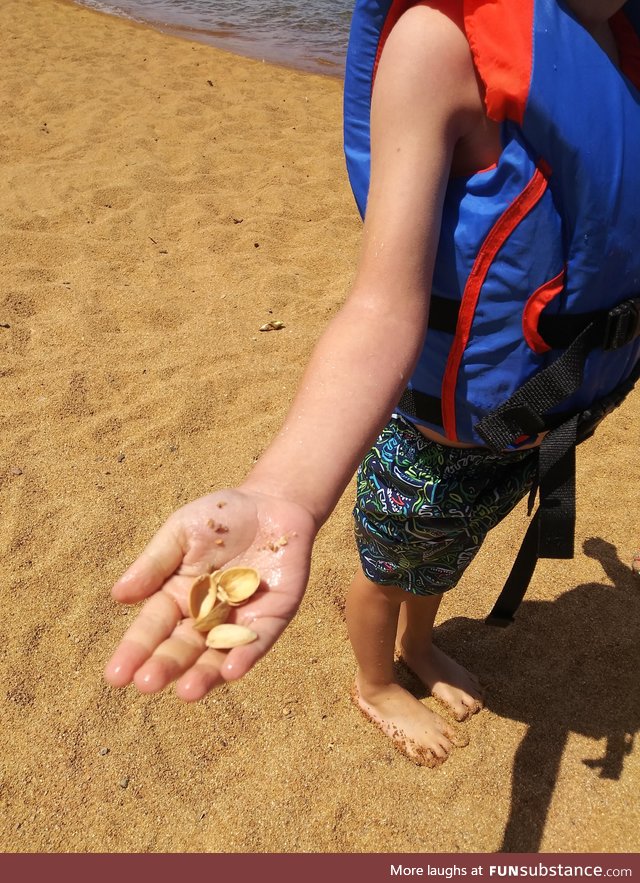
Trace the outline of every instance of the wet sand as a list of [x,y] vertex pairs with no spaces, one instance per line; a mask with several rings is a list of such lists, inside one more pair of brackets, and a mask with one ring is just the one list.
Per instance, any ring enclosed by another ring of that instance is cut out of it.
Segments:
[[[0,622],[2,749],[0,772],[0,848],[5,852],[343,852],[638,851],[640,765],[637,635],[640,610],[640,582],[628,568],[640,538],[637,516],[639,395],[635,393],[579,451],[577,559],[541,562],[515,626],[503,632],[483,625],[527,524],[523,505],[492,534],[474,566],[444,605],[436,632],[440,645],[478,673],[487,687],[487,709],[460,728],[470,741],[439,769],[420,768],[401,756],[349,701],[354,669],[343,617],[345,591],[356,562],[350,527],[351,487],[318,539],[309,588],[300,613],[271,653],[240,683],[222,688],[197,705],[183,705],[170,689],[155,697],[107,687],[101,668],[136,611],[117,608],[109,587],[172,510],[204,492],[238,482],[277,429],[315,339],[345,296],[353,271],[361,228],[342,167],[340,82],[243,59],[55,0],[7,1],[0,6],[0,84],[4,124],[0,132],[2,229],[0,314],[2,618]],[[280,332],[258,332],[270,319],[285,322]]]

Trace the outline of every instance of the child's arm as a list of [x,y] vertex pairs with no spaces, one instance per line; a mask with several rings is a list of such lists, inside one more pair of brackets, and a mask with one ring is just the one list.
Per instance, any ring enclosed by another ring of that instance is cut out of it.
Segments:
[[[478,91],[466,39],[453,23],[429,7],[415,7],[402,18],[390,36],[379,65],[372,110],[372,172],[362,250],[355,281],[347,301],[317,344],[283,428],[239,489],[217,493],[191,503],[174,513],[112,590],[116,600],[131,603],[150,598],[107,666],[106,679],[118,686],[133,681],[141,691],[156,691],[175,679],[180,697],[197,700],[220,681],[240,678],[277,639],[296,610],[306,586],[311,549],[317,530],[333,509],[360,460],[385,423],[398,400],[421,350],[428,316],[429,291],[443,199],[454,147],[478,122]],[[186,619],[186,594],[193,578],[212,565],[218,568],[233,560],[259,568],[269,589],[238,610],[238,621],[250,623],[259,640],[226,653],[205,649],[203,640]],[[228,532],[218,535],[209,523],[223,523]]]

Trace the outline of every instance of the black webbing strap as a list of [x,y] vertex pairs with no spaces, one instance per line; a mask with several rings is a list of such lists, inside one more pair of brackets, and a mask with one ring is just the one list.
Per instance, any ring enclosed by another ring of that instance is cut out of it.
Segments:
[[[505,627],[510,625],[531,581],[538,558],[572,558],[574,550],[575,516],[575,453],[578,416],[575,416],[546,435],[538,451],[538,471],[539,507],[530,523],[508,578],[492,610],[484,622],[490,625]],[[530,508],[533,502],[530,498]]]
[[438,425],[442,424],[442,416],[441,399],[407,387],[403,393],[397,407],[401,411],[409,416]]
[[492,610],[485,620],[486,624],[504,628],[508,626],[513,622],[515,612],[523,599],[532,577],[538,559],[539,521],[539,511],[537,511],[530,522],[521,546],[506,582]]
[[[553,558],[572,558],[574,553],[575,513],[575,450],[577,438],[578,415],[574,415],[546,434],[539,448],[538,465],[539,508],[528,530],[511,572],[496,604],[486,620],[487,624],[505,626],[510,624],[531,580],[538,557]],[[586,356],[593,347],[597,332],[589,325],[561,357],[521,387],[508,401],[486,417],[476,429],[492,448],[502,449],[522,435],[530,435],[546,429],[545,413],[578,390],[581,384]]]
[[575,476],[577,429],[578,417],[577,415],[547,434],[543,440],[539,452],[539,475],[538,473],[540,523],[538,557],[558,559],[572,558],[574,554],[574,540],[576,515],[575,494]]
[[618,349],[640,336],[640,297],[623,301],[605,314],[603,320],[590,322],[559,358],[520,387],[508,400],[482,419],[475,428],[479,435],[495,453],[499,453],[521,436],[535,435],[550,427],[545,415],[581,388],[585,361],[590,351],[599,346],[606,350]]
[[578,336],[567,350],[553,363],[532,377],[505,402],[481,420],[475,427],[476,431],[494,453],[500,453],[521,436],[535,436],[549,427],[544,418],[548,412],[581,388],[585,361],[589,352],[601,341],[602,332],[592,323]]
[[[488,624],[505,626],[510,624],[530,582],[538,558],[572,558],[574,553],[575,515],[575,445],[593,430],[594,414],[572,415],[550,430],[540,445],[538,468],[539,508],[528,529],[511,572],[497,602],[486,620]],[[475,429],[494,451],[500,451],[523,435],[532,435],[549,427],[547,413],[580,388],[587,354],[598,345],[609,351],[623,346],[640,335],[640,299],[627,300],[608,312],[605,323],[593,322],[582,331],[561,357],[526,383],[506,402],[484,418]],[[602,403],[602,417],[618,404],[633,385],[633,381],[616,390]]]

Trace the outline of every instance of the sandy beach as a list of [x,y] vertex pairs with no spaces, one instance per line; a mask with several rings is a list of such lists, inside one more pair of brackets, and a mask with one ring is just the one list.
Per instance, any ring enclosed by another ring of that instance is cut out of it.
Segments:
[[[58,0],[4,0],[0,5],[1,176],[0,439],[1,548],[0,702],[4,741],[0,758],[0,850],[4,852],[637,852],[640,843],[639,655],[640,581],[628,567],[640,540],[637,390],[579,451],[576,560],[541,561],[514,627],[491,630],[483,622],[506,576],[527,524],[524,504],[488,539],[475,565],[443,606],[436,634],[441,647],[478,673],[487,690],[487,709],[460,727],[470,741],[437,770],[422,769],[399,755],[348,700],[355,668],[343,618],[344,596],[357,559],[351,538],[351,486],[318,539],[308,591],[298,616],[270,654],[241,682],[218,690],[196,705],[181,704],[171,689],[155,697],[109,688],[101,669],[136,612],[113,603],[109,588],[169,514],[188,500],[239,481],[279,426],[308,355],[328,318],[339,308],[352,277],[361,229],[341,156],[341,82],[240,58]],[[258,331],[270,319],[285,323],[277,333]]]

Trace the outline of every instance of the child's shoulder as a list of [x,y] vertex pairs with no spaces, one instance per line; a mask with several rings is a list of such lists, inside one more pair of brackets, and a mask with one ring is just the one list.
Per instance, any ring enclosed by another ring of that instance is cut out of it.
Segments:
[[515,3],[511,0],[495,0],[489,3],[483,0],[412,0],[404,4],[406,12],[418,7],[425,7],[438,13],[450,20],[466,41],[476,74],[481,84],[486,113],[492,119],[499,122],[511,115],[518,116],[526,99],[531,74],[532,54],[532,22],[533,6],[532,2]]
[[470,45],[465,32],[462,0],[414,0],[392,6],[381,37],[379,52],[384,47],[380,55],[381,63],[386,58],[392,57],[391,67],[399,78],[416,83],[417,94],[425,93],[431,103],[446,97],[457,103],[475,103],[477,92],[477,82]]
[[426,117],[436,104],[453,124],[450,130],[456,133],[456,144],[452,158],[451,175],[466,175],[493,164],[500,154],[500,137],[498,127],[487,113],[484,85],[468,35],[464,12],[472,5],[462,0],[422,0],[409,4],[390,29],[383,56],[388,52],[385,77],[400,105],[404,104],[407,113]]
[[429,7],[443,14],[457,25],[460,29],[464,30],[464,4],[463,0],[418,0],[418,2],[412,3],[410,5]]

